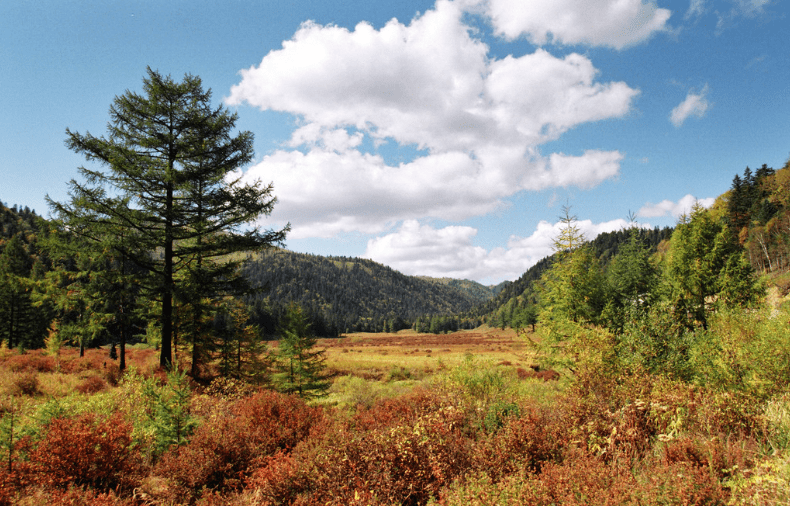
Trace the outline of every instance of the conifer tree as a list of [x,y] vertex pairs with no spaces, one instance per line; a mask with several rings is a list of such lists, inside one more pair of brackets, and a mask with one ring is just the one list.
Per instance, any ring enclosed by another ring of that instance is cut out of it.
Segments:
[[266,378],[268,365],[266,360],[267,348],[261,338],[259,329],[249,323],[249,315],[243,303],[237,299],[227,297],[223,302],[223,309],[214,317],[217,339],[216,346],[218,350],[219,367],[221,375],[256,383],[263,382]]
[[754,281],[752,268],[742,256],[743,252],[734,235],[727,226],[718,221],[705,209],[696,203],[690,216],[681,221],[672,236],[664,278],[669,287],[671,301],[677,319],[691,329],[698,325],[707,328],[708,316],[719,296],[724,305],[741,305],[756,301],[763,289]]
[[330,385],[325,371],[323,350],[314,350],[317,341],[313,336],[301,307],[292,303],[287,309],[280,321],[280,340],[276,356],[277,361],[276,372],[272,377],[272,381],[279,392],[294,393],[304,398],[310,398],[322,395]]
[[[199,276],[209,261],[214,261],[216,270],[206,276],[222,280],[222,272],[234,272],[235,266],[225,267],[219,259],[234,252],[254,250],[283,242],[288,227],[279,231],[261,231],[258,227],[242,228],[272,211],[275,201],[272,185],[244,184],[238,170],[252,160],[252,133],[231,134],[238,117],[222,107],[211,108],[211,91],[204,91],[199,77],[187,74],[181,83],[148,68],[142,94],[129,91],[116,98],[111,106],[107,138],[67,131],[67,147],[104,166],[105,171],[79,168],[85,182],[70,181],[70,202],[63,204],[49,201],[54,211],[73,231],[97,245],[106,245],[128,260],[146,269],[149,275],[142,282],[161,307],[160,365],[170,367],[172,361],[173,305],[185,280]],[[112,241],[121,226],[135,246]],[[181,271],[191,274],[179,278]]]

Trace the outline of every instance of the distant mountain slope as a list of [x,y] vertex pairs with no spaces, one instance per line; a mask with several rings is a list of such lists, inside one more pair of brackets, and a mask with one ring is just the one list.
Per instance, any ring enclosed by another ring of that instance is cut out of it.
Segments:
[[433,283],[437,283],[455,288],[467,294],[478,303],[482,303],[494,298],[496,294],[495,289],[501,285],[491,286],[486,286],[474,281],[464,279],[462,280],[451,278],[435,278],[424,276],[416,276],[419,278]]
[[311,315],[313,328],[318,335],[330,336],[349,331],[366,331],[397,330],[409,327],[418,316],[428,314],[450,315],[468,311],[477,305],[486,294],[472,282],[464,281],[454,282],[408,276],[370,260],[344,257],[325,257],[275,249],[256,255],[245,264],[244,273],[255,286],[268,288],[249,298],[254,320],[268,333],[274,333],[277,319],[286,305],[292,302],[300,304]]

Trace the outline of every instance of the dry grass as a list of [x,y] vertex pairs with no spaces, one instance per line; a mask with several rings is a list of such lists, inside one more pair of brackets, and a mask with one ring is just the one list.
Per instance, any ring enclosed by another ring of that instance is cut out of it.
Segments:
[[411,330],[406,330],[395,333],[352,333],[336,339],[320,339],[318,345],[326,349],[326,366],[337,375],[353,375],[368,379],[388,380],[394,370],[405,370],[410,378],[423,379],[438,371],[457,366],[467,355],[471,354],[496,363],[502,363],[514,368],[529,366],[532,356],[522,339],[512,330],[491,329],[482,327],[474,330],[460,331],[448,334],[419,334]]

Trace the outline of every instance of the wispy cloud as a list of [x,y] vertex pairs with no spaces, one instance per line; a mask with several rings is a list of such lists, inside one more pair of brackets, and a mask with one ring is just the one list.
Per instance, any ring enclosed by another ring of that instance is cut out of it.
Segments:
[[671,111],[670,118],[671,123],[676,127],[682,126],[686,119],[692,116],[694,117],[701,118],[705,115],[711,104],[707,101],[708,87],[707,83],[700,92],[689,91],[684,101],[682,102]]
[[636,214],[641,217],[651,218],[671,216],[677,218],[690,212],[696,203],[705,208],[709,208],[715,202],[715,198],[708,198],[698,199],[690,194],[688,194],[676,202],[668,200],[664,200],[657,204],[649,203],[642,207]]
[[691,0],[689,8],[684,17],[687,19],[698,17],[702,15],[705,11],[705,6],[706,0]]

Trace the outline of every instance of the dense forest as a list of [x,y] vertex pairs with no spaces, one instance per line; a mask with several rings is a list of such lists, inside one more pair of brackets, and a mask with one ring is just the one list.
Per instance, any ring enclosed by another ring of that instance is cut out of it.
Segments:
[[330,337],[353,331],[376,332],[393,332],[411,327],[417,318],[425,314],[454,315],[468,310],[494,295],[489,289],[471,281],[439,280],[407,276],[370,260],[344,257],[325,257],[296,253],[280,249],[272,249],[255,255],[244,264],[243,271],[246,278],[261,290],[245,299],[250,306],[251,320],[262,328],[267,335],[274,334],[279,316],[290,303],[297,303],[304,308],[317,335]]
[[34,290],[37,282],[42,280],[46,271],[52,266],[43,247],[39,244],[39,240],[46,227],[45,220],[27,207],[18,209],[16,205],[9,208],[5,204],[0,202],[0,341],[9,347],[36,348],[43,346],[43,339],[52,317],[51,308],[46,304],[42,304],[38,291]]

